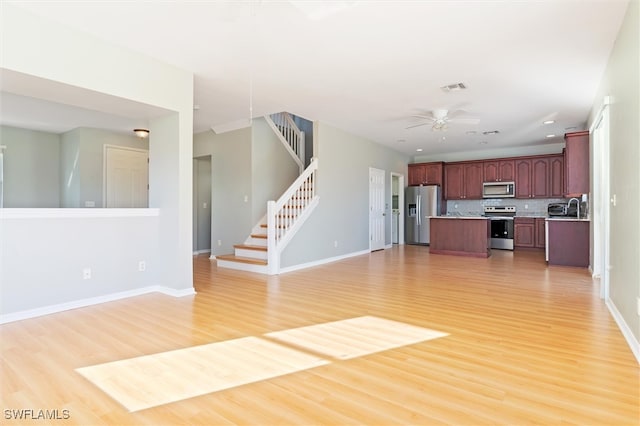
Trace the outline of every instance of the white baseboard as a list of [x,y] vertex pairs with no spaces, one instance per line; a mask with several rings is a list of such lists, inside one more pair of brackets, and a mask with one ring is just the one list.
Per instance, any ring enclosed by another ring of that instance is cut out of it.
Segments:
[[370,250],[361,250],[363,251],[354,252],[343,255],[323,259],[316,261],[285,267],[280,269],[279,273],[285,273],[325,264],[341,260],[348,258],[370,253]]
[[174,297],[181,297],[196,294],[194,288],[176,289],[163,286],[155,285],[132,290],[68,302],[7,314],[0,315],[0,324],[12,322],[47,315],[60,312],[99,304],[155,292],[159,292]]
[[617,324],[630,347],[631,350],[640,365],[640,342],[637,340],[629,327],[611,299],[607,299],[605,303]]
[[198,250],[193,252],[194,257],[196,255],[202,254],[209,253],[211,252],[211,249],[206,249],[202,250]]

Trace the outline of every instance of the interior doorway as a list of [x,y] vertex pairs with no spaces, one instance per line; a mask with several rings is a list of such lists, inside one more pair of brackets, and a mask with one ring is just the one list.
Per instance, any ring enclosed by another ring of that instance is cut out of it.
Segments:
[[385,246],[385,220],[386,216],[385,201],[385,171],[380,169],[373,168],[369,168],[369,178],[370,182],[369,193],[369,205],[370,215],[369,219],[370,237],[370,251],[382,250]]
[[198,254],[211,252],[211,224],[212,218],[211,211],[212,189],[212,179],[211,156],[198,157],[193,159],[193,253]]
[[391,234],[392,244],[405,244],[404,219],[404,175],[394,173],[390,173],[391,185],[391,216],[392,214],[391,223]]
[[127,147],[104,145],[104,171],[103,206],[109,208],[148,208],[149,173],[149,151]]

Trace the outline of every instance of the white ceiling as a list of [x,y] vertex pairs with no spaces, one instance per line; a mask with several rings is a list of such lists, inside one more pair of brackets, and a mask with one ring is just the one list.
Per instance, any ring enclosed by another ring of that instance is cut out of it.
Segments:
[[[313,121],[319,120],[414,156],[418,148],[423,148],[421,155],[529,146],[560,142],[567,129],[583,130],[601,78],[627,6],[628,0],[536,0],[524,1],[450,0],[297,2],[258,0],[254,1],[115,2],[29,1],[14,4],[64,24],[195,73],[194,103],[200,107],[194,113],[194,133],[248,119],[251,105],[254,117],[286,110]],[[465,116],[481,119],[478,125],[452,124],[446,132],[432,132],[429,125],[405,129],[421,121],[411,116],[439,108],[465,111]],[[439,87],[462,82],[469,88],[463,91],[445,93]],[[325,4],[339,10],[305,11],[303,6],[316,6]],[[114,119],[106,128],[132,128],[129,123],[117,123]],[[11,111],[13,103],[3,98],[3,117]],[[500,134],[484,136],[481,132],[499,130]],[[132,112],[132,122],[145,118]],[[556,123],[545,126],[543,120],[554,119]],[[46,118],[33,116],[42,126]]]

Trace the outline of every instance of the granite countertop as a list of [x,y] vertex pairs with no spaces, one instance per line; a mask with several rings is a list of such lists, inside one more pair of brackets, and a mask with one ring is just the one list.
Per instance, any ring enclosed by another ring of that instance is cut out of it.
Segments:
[[490,218],[478,216],[434,216],[431,218],[448,219],[478,219],[487,220]]
[[555,216],[557,217],[547,217],[546,220],[551,221],[562,221],[581,222],[590,222],[590,218],[586,218],[566,217],[559,217]]

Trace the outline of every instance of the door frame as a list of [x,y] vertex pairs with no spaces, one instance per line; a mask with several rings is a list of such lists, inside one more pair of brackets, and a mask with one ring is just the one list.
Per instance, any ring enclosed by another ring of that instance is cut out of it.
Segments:
[[[610,137],[610,121],[609,112],[610,99],[607,95],[590,129],[593,157],[593,191],[591,203],[592,209],[593,238],[592,271],[593,277],[600,277],[600,297],[605,300],[609,300],[610,258]],[[600,208],[595,208],[596,202]]]
[[[391,220],[390,216],[387,218],[386,212],[389,205],[387,201],[386,192],[386,183],[385,178],[386,172],[385,170],[372,167],[369,167],[369,238],[369,251],[378,250],[382,250],[386,248],[387,219]],[[382,209],[383,220],[382,218],[383,229],[382,231],[383,239],[381,248],[373,248],[372,243],[373,227],[374,223],[372,219],[372,199],[371,195],[373,186],[372,177],[374,173],[382,172],[382,202],[383,204]]]
[[[124,146],[108,144],[103,144],[103,168],[102,191],[102,206],[106,209],[107,201],[107,182],[108,156],[107,154],[108,150],[115,150],[130,151],[143,152],[147,153],[147,157],[149,158],[149,150],[147,149],[136,148]],[[147,174],[149,171],[149,163],[147,163]],[[149,188],[147,188],[147,200],[149,200],[148,194]]]
[[[392,184],[394,176],[398,178],[398,208],[399,212],[398,223],[398,245],[402,245],[405,244],[405,187],[404,182],[406,177],[402,174],[391,172],[390,175],[390,188],[393,188]],[[391,190],[390,194],[391,197],[388,202],[392,207],[392,200],[393,194]]]

